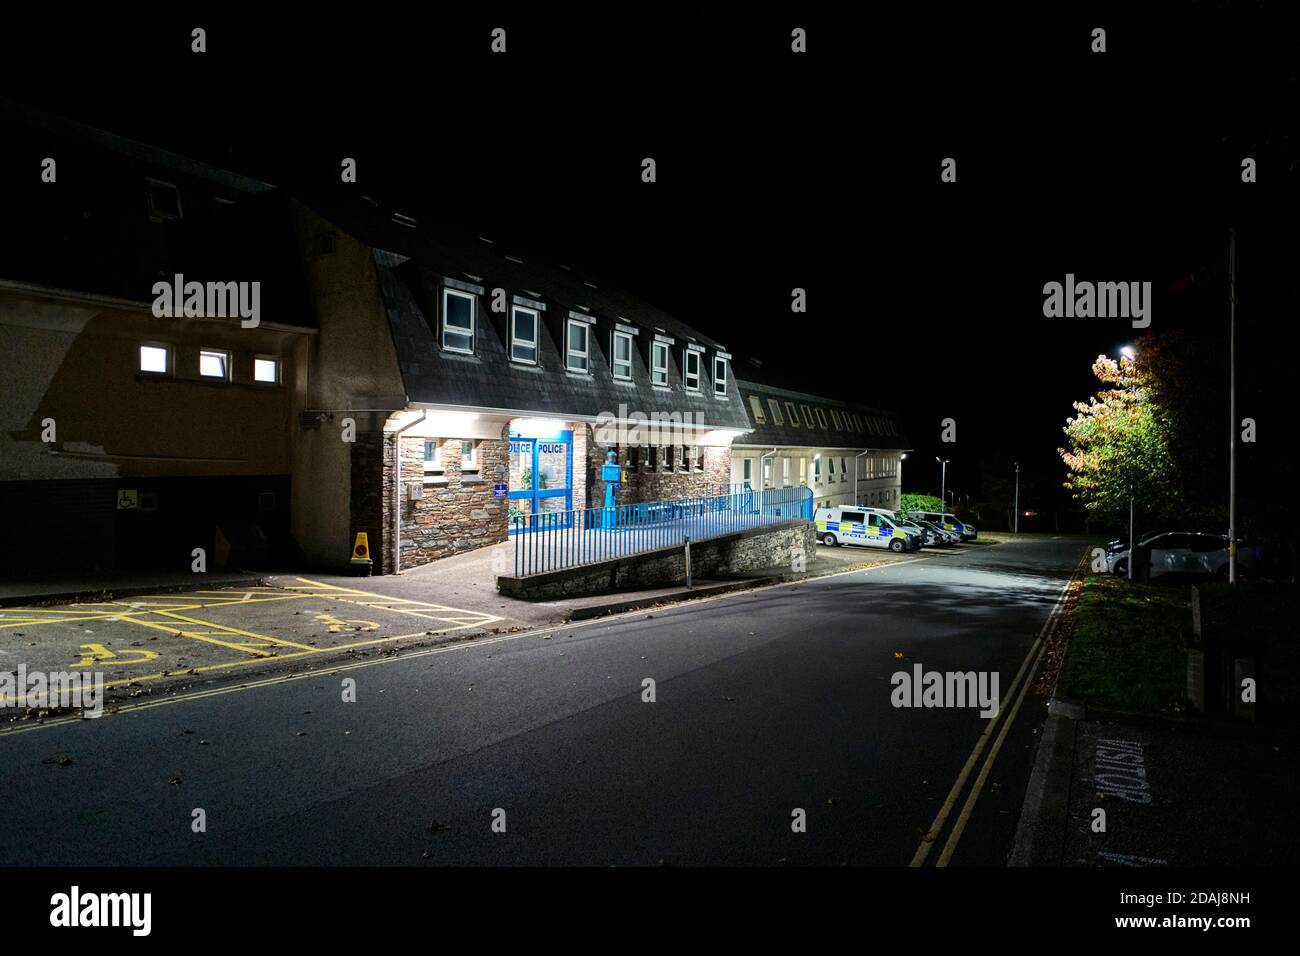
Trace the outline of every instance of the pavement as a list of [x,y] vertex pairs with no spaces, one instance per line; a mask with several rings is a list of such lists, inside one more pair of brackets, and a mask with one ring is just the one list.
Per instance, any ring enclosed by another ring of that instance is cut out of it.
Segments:
[[1053,711],[1047,718],[1011,860],[1017,866],[1127,867],[1292,866],[1300,829],[1293,810],[1300,798],[1300,740],[1272,728],[1237,722],[1116,715],[1086,718],[1086,707],[1054,705]]
[[[1029,690],[1044,629],[1085,549],[1084,542],[1063,540],[974,548],[945,559],[915,558],[605,618],[496,634],[392,655],[315,658],[297,675],[226,684],[131,701],[98,719],[58,718],[13,723],[0,732],[7,798],[0,805],[0,859],[11,865],[266,864],[732,864],[1001,865],[1009,855],[1045,709]],[[970,707],[897,707],[892,676],[919,664],[929,670],[998,673],[1004,706],[989,720]],[[273,605],[253,591],[241,612],[332,607],[343,624],[405,612],[433,613],[395,600],[360,603],[315,583]],[[334,646],[376,638],[340,630]],[[211,606],[200,616],[215,619],[237,605]]]

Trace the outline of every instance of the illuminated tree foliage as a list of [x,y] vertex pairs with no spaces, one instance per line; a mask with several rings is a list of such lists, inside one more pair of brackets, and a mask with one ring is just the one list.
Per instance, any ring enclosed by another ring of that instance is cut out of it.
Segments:
[[1098,356],[1092,370],[1103,387],[1086,403],[1074,403],[1077,415],[1068,419],[1064,430],[1070,447],[1057,449],[1069,471],[1064,485],[1094,518],[1127,518],[1131,498],[1138,509],[1148,514],[1171,515],[1180,509],[1171,453],[1169,423],[1152,400],[1153,380],[1150,370],[1141,364],[1141,352],[1136,360]]

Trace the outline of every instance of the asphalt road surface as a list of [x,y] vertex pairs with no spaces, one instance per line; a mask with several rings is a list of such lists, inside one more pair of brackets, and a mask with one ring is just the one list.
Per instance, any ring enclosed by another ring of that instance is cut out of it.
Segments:
[[[1013,717],[1014,679],[1086,548],[1080,540],[1039,540],[983,548],[944,560],[911,561],[696,603],[322,668],[294,679],[211,688],[89,719],[12,726],[0,735],[5,797],[0,807],[0,861],[7,865],[331,864],[854,865],[1000,865],[1007,859],[1044,709],[1032,692]],[[974,709],[893,707],[891,675],[917,664],[927,671],[997,671],[1005,704],[993,726]],[[944,823],[924,840],[945,804]],[[953,786],[967,766],[966,788]]]

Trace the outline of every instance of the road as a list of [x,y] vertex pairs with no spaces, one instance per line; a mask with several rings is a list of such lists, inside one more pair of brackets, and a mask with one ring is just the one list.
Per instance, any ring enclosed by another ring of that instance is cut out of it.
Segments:
[[[146,703],[95,719],[16,726],[0,735],[6,797],[0,812],[0,861],[8,865],[335,864],[908,865],[989,723],[972,708],[896,708],[891,703],[891,675],[919,663],[931,671],[997,671],[1005,700],[998,730],[1011,718],[1012,682],[1084,551],[1083,542],[1043,540],[993,546],[943,560],[920,560],[543,631],[510,634],[319,669],[291,680],[223,686]],[[1042,706],[1031,694],[998,747],[974,806],[964,814],[968,791],[953,794],[944,826],[925,854],[926,866],[1005,863],[1025,788]],[[991,734],[969,777],[974,780],[995,745]],[[797,809],[804,812],[806,832],[791,828]],[[654,702],[644,700],[646,678],[654,680]],[[348,680],[355,680],[355,701],[344,700]]]

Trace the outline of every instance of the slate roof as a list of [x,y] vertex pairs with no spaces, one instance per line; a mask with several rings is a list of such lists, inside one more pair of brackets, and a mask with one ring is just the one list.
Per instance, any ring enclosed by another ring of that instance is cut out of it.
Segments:
[[[751,433],[736,439],[735,445],[762,447],[808,447],[910,450],[899,413],[779,388],[741,379],[737,384],[754,429]],[[753,409],[753,400],[758,400],[764,421],[760,423]],[[799,415],[798,427],[791,423],[790,404],[794,406]],[[779,405],[781,423],[771,407],[773,400]],[[804,413],[805,407],[813,419],[810,427]],[[835,428],[837,414],[841,428]]]
[[[409,401],[421,404],[521,411],[550,417],[594,419],[606,414],[621,418],[631,415],[676,414],[703,427],[745,430],[751,426],[737,393],[729,356],[716,340],[624,290],[478,238],[440,234],[421,227],[411,228],[393,221],[394,209],[367,202],[341,205],[318,200],[304,200],[323,217],[371,247]],[[446,279],[484,288],[478,300],[474,355],[468,356],[442,350],[438,343],[439,288]],[[516,295],[545,305],[540,325],[538,366],[532,367],[510,361],[507,315],[491,312],[492,289],[504,288],[511,302]],[[562,351],[565,323],[571,311],[594,319],[589,375],[567,372]],[[611,334],[616,324],[634,328],[632,382],[614,380],[610,359]],[[668,389],[650,386],[650,344],[657,332],[674,340],[669,349]],[[683,349],[689,342],[703,347],[700,392],[686,391],[682,378]],[[713,388],[713,359],[716,353],[727,357],[727,396],[715,396]]]
[[[24,186],[3,197],[5,222],[0,234],[0,278],[139,302],[151,302],[153,282],[180,274],[197,281],[260,281],[262,321],[308,327],[315,325],[284,194],[273,186],[163,150],[0,99],[0,128],[8,155],[20,159]],[[148,179],[175,185],[182,215],[175,220],[151,222]],[[55,158],[57,179],[54,184],[35,183],[39,157]]]

